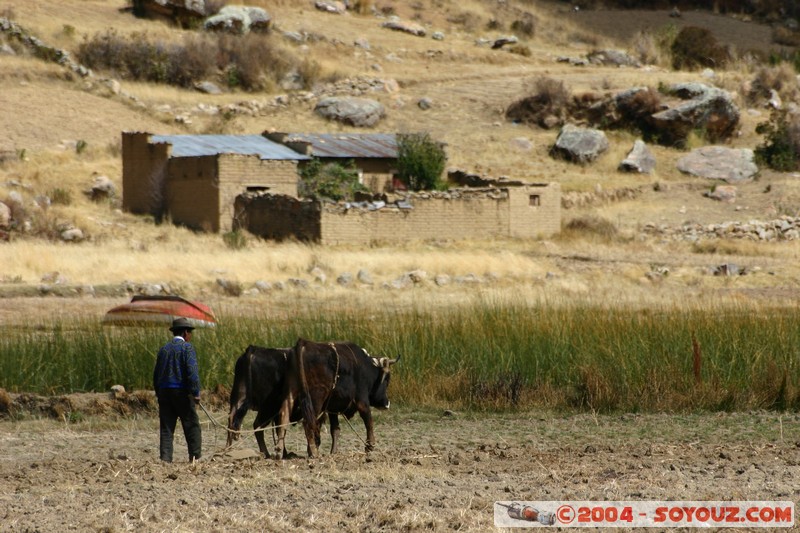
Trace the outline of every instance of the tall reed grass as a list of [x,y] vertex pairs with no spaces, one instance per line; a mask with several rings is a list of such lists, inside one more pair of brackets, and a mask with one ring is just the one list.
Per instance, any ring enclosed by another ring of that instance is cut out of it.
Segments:
[[[457,309],[386,311],[354,309],[331,313],[319,308],[280,320],[260,318],[256,309],[253,318],[222,317],[216,329],[197,331],[195,337],[204,389],[231,385],[235,360],[249,344],[279,347],[292,346],[298,337],[320,340],[347,339],[359,343],[374,355],[403,356],[394,370],[390,392],[394,402],[431,407],[463,409],[520,409],[537,408],[603,411],[670,411],[772,409],[800,409],[800,366],[797,355],[800,316],[789,309],[688,309],[668,308],[644,310],[506,302],[485,300]],[[14,392],[63,393],[77,391],[104,391],[117,382],[129,389],[149,389],[156,350],[170,335],[166,330],[104,327],[94,323],[78,321],[56,323],[51,330],[5,330],[0,339],[0,386]]]

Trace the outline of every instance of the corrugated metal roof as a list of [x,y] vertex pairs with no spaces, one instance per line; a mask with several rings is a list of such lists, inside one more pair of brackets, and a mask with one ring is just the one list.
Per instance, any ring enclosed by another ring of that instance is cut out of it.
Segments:
[[310,143],[312,147],[312,155],[317,157],[356,158],[397,158],[397,143],[395,134],[311,134],[289,133],[284,142],[295,142],[300,141]]
[[172,157],[187,157],[210,156],[221,154],[258,155],[261,159],[270,160],[306,160],[311,158],[307,155],[301,154],[279,143],[274,142],[260,135],[152,135],[151,144],[164,143],[172,145]]

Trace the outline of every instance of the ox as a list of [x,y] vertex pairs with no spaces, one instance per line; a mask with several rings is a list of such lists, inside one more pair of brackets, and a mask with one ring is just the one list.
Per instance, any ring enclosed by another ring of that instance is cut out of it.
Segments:
[[332,444],[330,453],[336,453],[338,438],[340,432],[338,414],[344,415],[349,420],[357,411],[364,423],[367,432],[366,451],[374,449],[375,441],[371,408],[388,409],[390,404],[387,394],[391,368],[399,359],[377,358],[371,356],[362,348],[351,342],[320,343],[299,339],[294,347],[276,433],[277,437],[276,450],[283,449],[287,423],[293,414],[302,416],[310,457],[317,457],[319,440],[319,418],[326,413],[330,418]]
[[[264,430],[270,423],[277,426],[279,413],[285,394],[285,382],[290,356],[294,353],[292,348],[268,348],[250,345],[235,362],[234,380],[230,396],[230,409],[228,423],[227,447],[231,446],[234,440],[238,439],[242,421],[249,410],[254,410],[258,413],[253,423],[253,428],[260,452],[267,458],[271,457],[265,442]],[[299,411],[296,407],[289,418],[292,423],[299,421],[301,417]],[[278,451],[278,456],[286,458],[288,454],[285,447]]]
[[[263,428],[272,422],[274,424],[282,404],[289,358],[294,351],[290,348],[267,348],[250,345],[236,361],[233,385],[230,396],[230,409],[228,425],[227,447],[239,437],[238,432],[244,417],[250,408],[258,412],[253,424],[260,452],[269,459],[270,455],[266,446]],[[278,455],[286,457],[286,449],[281,449]]]

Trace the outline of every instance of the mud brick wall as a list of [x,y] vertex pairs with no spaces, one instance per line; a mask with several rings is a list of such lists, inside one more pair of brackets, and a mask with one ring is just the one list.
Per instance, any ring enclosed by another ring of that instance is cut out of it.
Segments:
[[150,144],[150,135],[146,133],[135,133],[123,132],[122,137],[122,153],[123,161],[122,184],[122,204],[123,210],[134,213],[156,215],[163,212],[166,191],[167,165],[170,154],[171,146],[164,144]]
[[243,194],[236,197],[234,208],[236,215],[234,222],[233,229],[244,229],[263,238],[278,241],[290,239],[314,242],[320,242],[320,203],[312,200],[303,200],[283,195],[261,194]]
[[555,183],[547,184],[533,184],[520,187],[509,187],[509,232],[508,236],[516,238],[530,238],[545,237],[557,234],[561,231],[561,193],[560,184]]
[[216,232],[221,229],[220,202],[220,190],[217,184],[217,156],[205,156],[203,157],[191,157],[173,158],[169,160],[168,168],[167,195],[166,199],[167,213],[173,223],[204,231]]
[[389,206],[378,210],[330,208],[322,210],[321,243],[326,244],[356,243],[361,244],[380,244],[432,239],[455,240],[467,238],[489,238],[508,235],[509,213],[508,194],[497,192],[493,198],[483,194],[450,195],[442,196],[416,195],[408,201],[413,209],[405,209]]
[[262,160],[256,156],[249,156],[225,154],[218,156],[219,210],[219,231],[228,231],[232,229],[235,211],[234,204],[237,196],[247,191],[248,187],[265,188],[271,193],[296,197],[299,177],[297,164],[296,160]]
[[399,203],[395,202],[379,208],[375,205],[344,203],[332,204],[268,194],[245,194],[237,197],[235,206],[238,226],[264,238],[279,240],[290,238],[327,244],[361,244],[365,245],[436,239],[449,240],[506,238],[510,237],[525,238],[548,236],[560,232],[560,188],[557,184],[505,188],[461,189],[452,191],[411,194]]

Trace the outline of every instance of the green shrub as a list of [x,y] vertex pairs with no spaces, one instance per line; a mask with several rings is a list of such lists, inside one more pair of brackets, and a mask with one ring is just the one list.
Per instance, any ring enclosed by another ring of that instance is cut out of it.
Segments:
[[447,158],[442,144],[432,140],[428,133],[397,134],[398,154],[398,177],[410,190],[441,190],[446,188],[446,184],[442,179],[442,174],[445,168]]
[[730,57],[725,47],[719,44],[711,31],[705,28],[693,26],[687,26],[680,31],[672,44],[671,48],[673,67],[678,70],[683,69],[692,69],[700,67],[721,68],[729,61]]
[[223,241],[228,248],[232,250],[239,250],[247,248],[247,238],[244,232],[243,232],[238,229],[228,232],[224,233],[222,236]]
[[794,114],[790,114],[783,108],[772,112],[769,121],[758,124],[756,128],[757,133],[765,136],[764,143],[755,149],[755,156],[758,163],[779,171],[790,171],[800,169],[800,117]]
[[319,158],[315,158],[300,170],[301,181],[297,190],[302,197],[327,198],[335,201],[344,200],[352,200],[356,192],[368,191],[366,187],[359,181],[359,171],[351,160],[345,165],[337,163],[323,163]]

